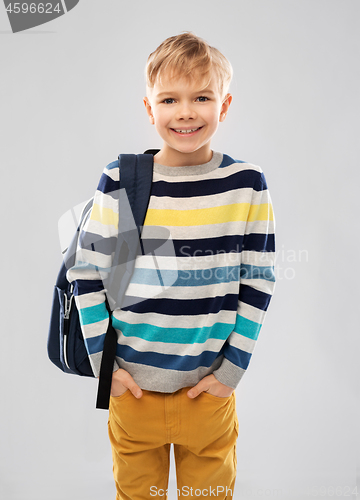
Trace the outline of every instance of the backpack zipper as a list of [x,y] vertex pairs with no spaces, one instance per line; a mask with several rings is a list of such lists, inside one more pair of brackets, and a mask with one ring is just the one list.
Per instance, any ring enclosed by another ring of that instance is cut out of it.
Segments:
[[68,298],[66,293],[64,293],[64,318],[63,341],[63,350],[64,360],[65,364],[68,369],[71,369],[69,365],[67,353],[67,346],[68,340],[69,326],[71,309],[73,298],[74,297],[72,293],[72,286],[71,289],[71,294],[70,301]]

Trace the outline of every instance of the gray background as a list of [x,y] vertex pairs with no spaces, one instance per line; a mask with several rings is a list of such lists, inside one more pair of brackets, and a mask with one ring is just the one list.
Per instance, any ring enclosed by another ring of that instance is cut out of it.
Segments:
[[[104,166],[122,153],[137,153],[162,144],[148,121],[142,101],[144,94],[143,68],[148,55],[164,38],[190,29],[224,52],[234,66],[233,101],[228,116],[212,142],[213,149],[262,166],[269,185],[277,220],[277,287],[249,369],[236,391],[239,422],[237,499],[268,498],[355,498],[354,486],[360,487],[359,411],[358,264],[359,103],[360,3],[354,0],[330,0],[150,1],[83,0],[69,14],[27,32],[12,35],[4,7],[0,8],[1,108],[1,217],[2,253],[1,376],[1,500],[105,500],[115,498],[110,448],[107,435],[107,412],[95,409],[96,381],[63,374],[47,360],[46,341],[53,286],[61,260],[56,222],[66,210],[92,196]],[[172,463],[170,499],[174,499],[175,473]]]

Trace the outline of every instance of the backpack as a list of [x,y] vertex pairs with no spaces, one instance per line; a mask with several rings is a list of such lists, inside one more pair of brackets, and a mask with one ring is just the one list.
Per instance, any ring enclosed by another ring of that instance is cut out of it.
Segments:
[[[64,372],[87,377],[94,377],[85,344],[80,324],[79,315],[73,293],[73,288],[66,278],[67,271],[75,261],[76,248],[81,231],[93,205],[92,197],[83,208],[77,230],[67,250],[56,281],[54,289],[47,344],[48,355],[51,361]],[[138,155],[130,154],[120,154],[118,158],[120,173],[120,189],[125,188],[134,220],[139,236],[144,221],[150,197],[153,168],[153,156],[160,150],[148,150],[143,154]],[[117,335],[109,320],[109,325],[105,338],[99,380],[96,408],[109,409],[109,404],[112,376],[117,344]],[[122,252],[125,246],[127,251],[132,242],[126,241],[126,237],[118,238],[116,243],[115,256]],[[121,277],[120,289],[123,296],[131,277],[131,270]],[[108,301],[106,298],[106,306],[111,316],[111,309]],[[119,228],[121,228],[121,214],[119,210]]]

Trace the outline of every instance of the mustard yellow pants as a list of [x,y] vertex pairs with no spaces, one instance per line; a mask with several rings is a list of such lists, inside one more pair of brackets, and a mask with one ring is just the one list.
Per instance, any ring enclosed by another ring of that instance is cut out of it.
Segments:
[[237,464],[236,453],[236,442],[238,435],[238,420],[236,412],[235,391],[230,397],[220,398],[204,392],[194,399],[190,399],[186,394],[190,387],[186,387],[173,393],[165,393],[143,390],[143,396],[137,400],[129,390],[119,397],[111,397],[108,426],[113,458],[113,470],[117,493],[116,500],[167,500],[167,494],[170,460],[170,443],[174,444],[177,484],[177,495],[179,500],[187,498],[228,500],[233,498]]

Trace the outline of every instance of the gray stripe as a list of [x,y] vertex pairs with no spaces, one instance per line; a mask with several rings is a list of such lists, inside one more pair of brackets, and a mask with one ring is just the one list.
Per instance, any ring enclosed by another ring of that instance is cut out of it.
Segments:
[[184,387],[195,386],[201,379],[210,374],[220,366],[222,360],[222,356],[219,356],[209,368],[201,367],[195,370],[187,372],[174,370],[167,370],[151,366],[126,362],[119,357],[116,358],[117,362],[121,368],[129,372],[141,389],[169,393],[174,392]]

